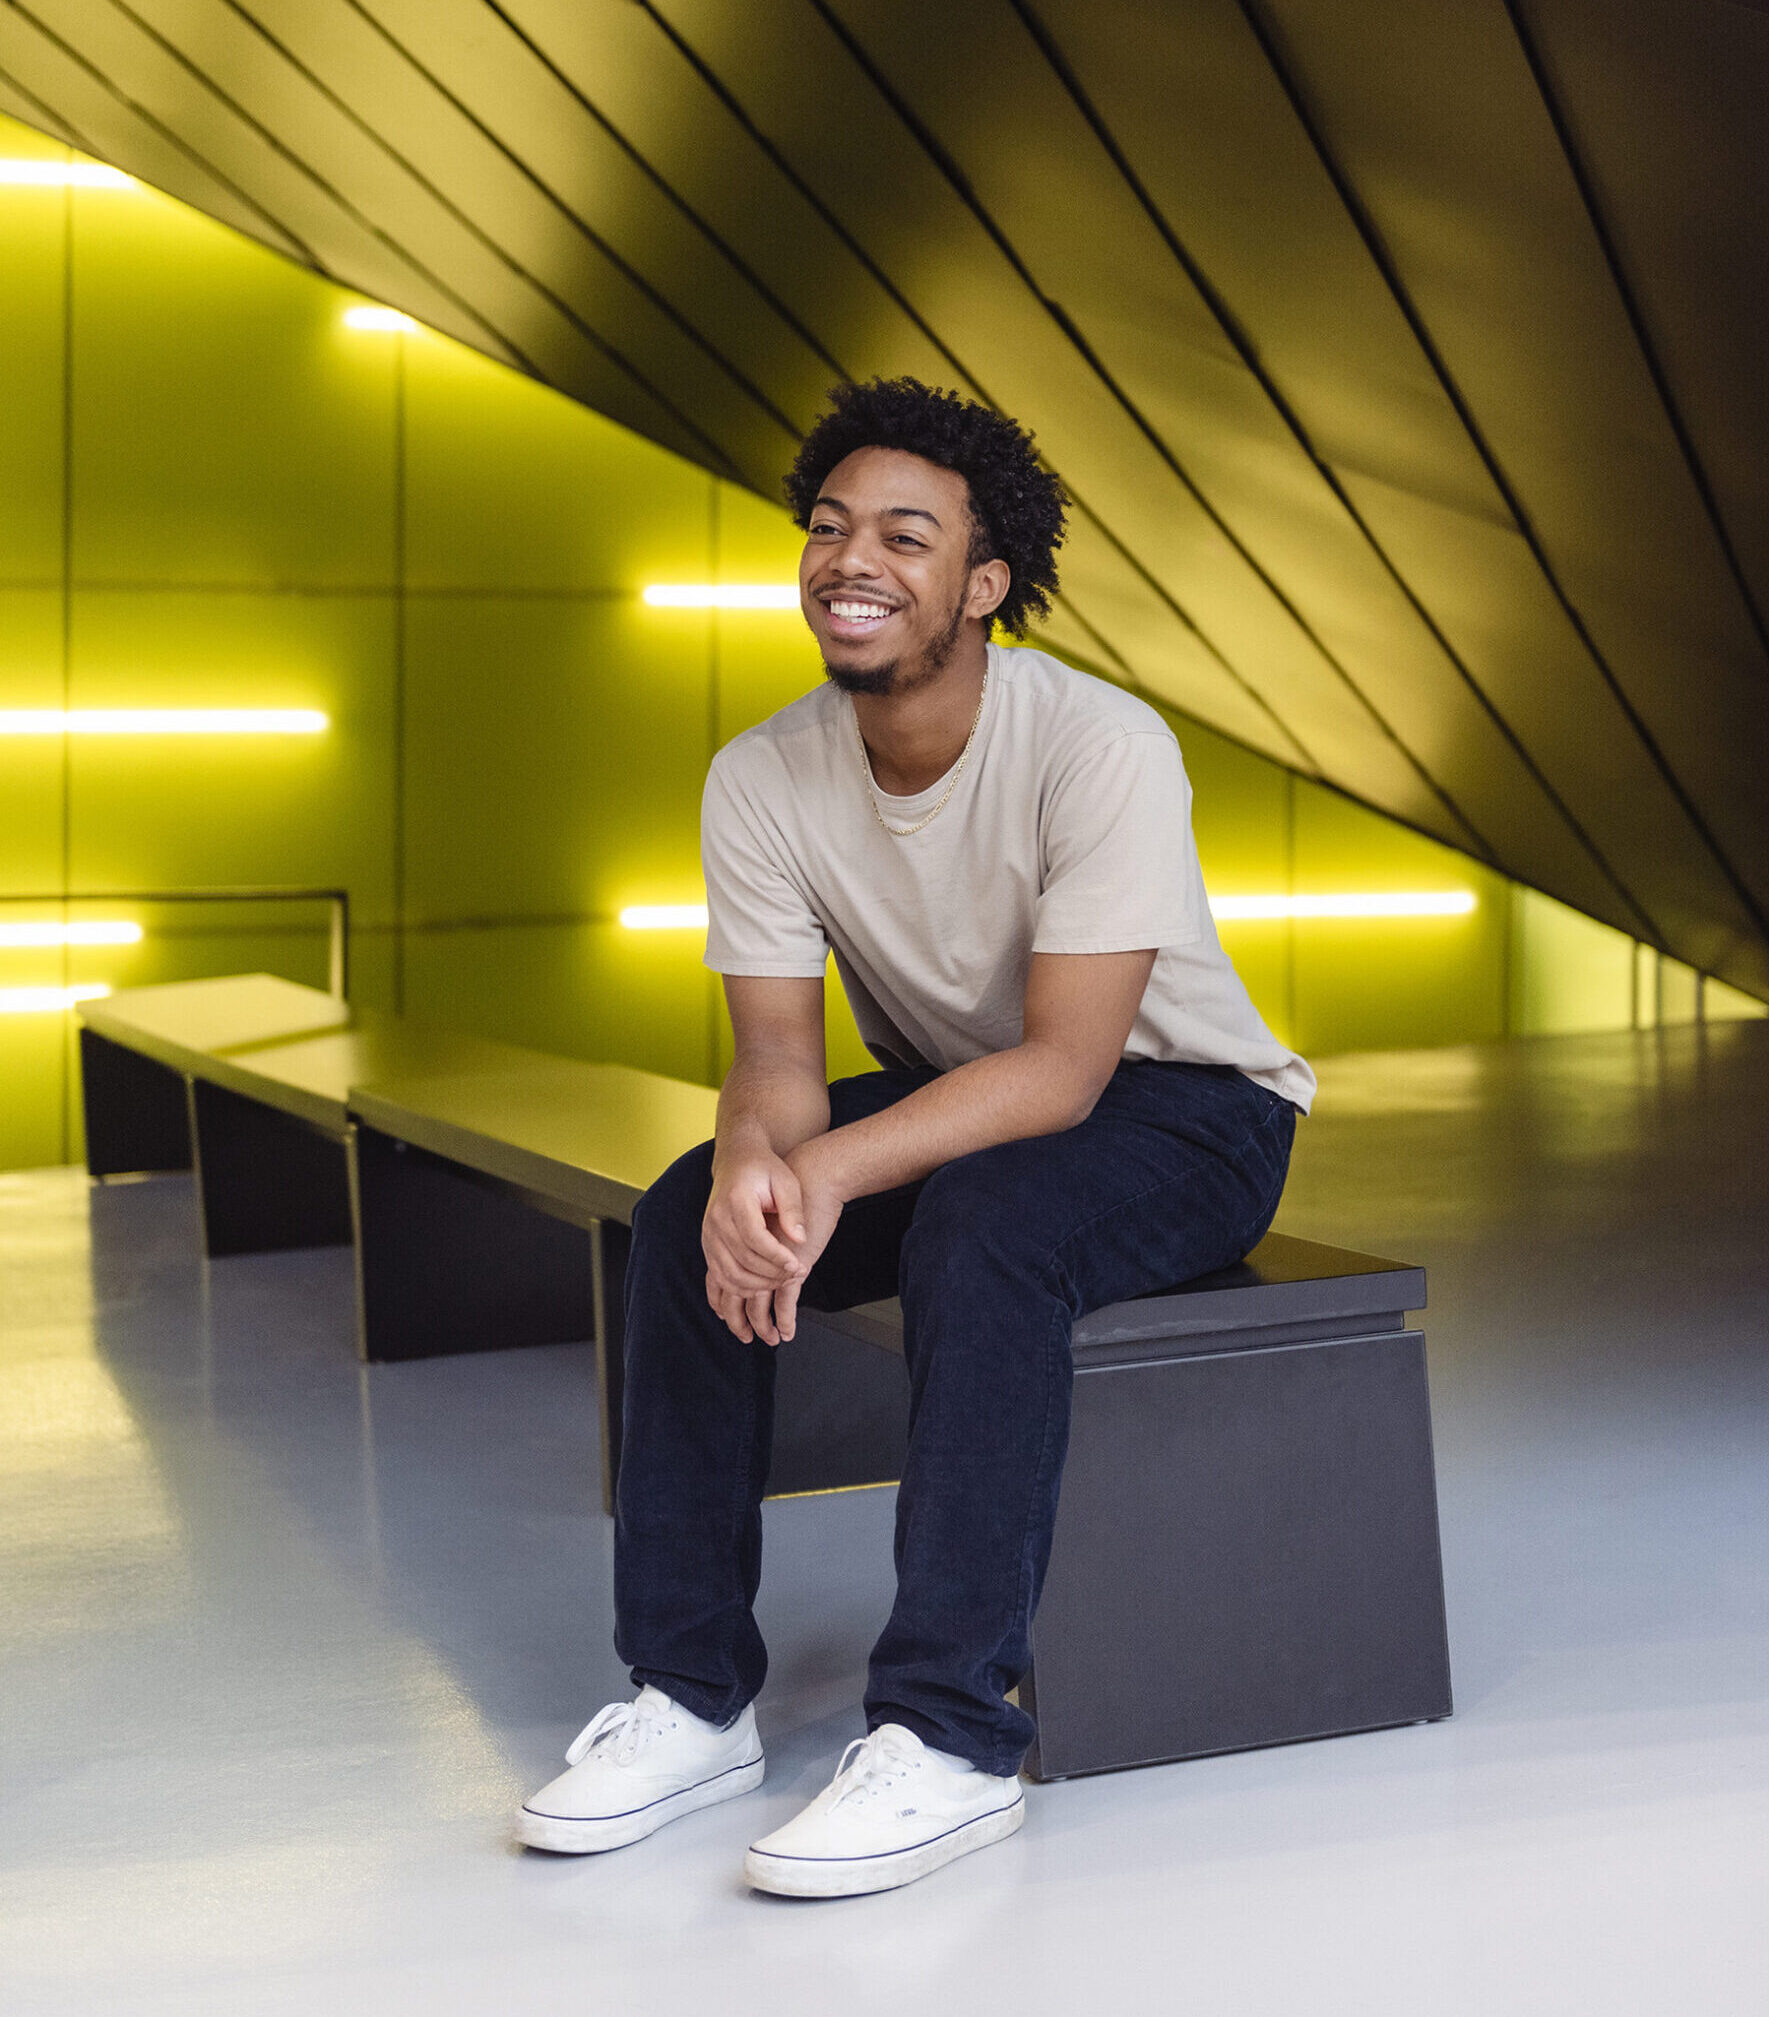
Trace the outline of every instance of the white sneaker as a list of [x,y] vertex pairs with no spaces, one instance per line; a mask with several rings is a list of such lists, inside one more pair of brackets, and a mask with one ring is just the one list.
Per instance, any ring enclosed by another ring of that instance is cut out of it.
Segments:
[[960,1856],[1017,1832],[1024,1819],[1024,1795],[1017,1776],[993,1777],[928,1748],[905,1727],[887,1723],[847,1748],[830,1785],[794,1819],[748,1849],[743,1875],[753,1887],[787,1896],[832,1897],[874,1892],[906,1885]]
[[688,1712],[655,1687],[646,1684],[634,1701],[608,1705],[586,1726],[565,1754],[570,1769],[541,1789],[519,1812],[516,1839],[532,1847],[563,1853],[601,1852],[638,1841],[674,1819],[753,1790],[763,1782],[765,1763],[750,1706],[724,1731]]

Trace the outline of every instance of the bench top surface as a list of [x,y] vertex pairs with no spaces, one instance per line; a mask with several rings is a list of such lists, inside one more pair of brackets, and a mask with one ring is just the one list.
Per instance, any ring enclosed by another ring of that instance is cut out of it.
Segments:
[[352,1091],[349,1110],[368,1125],[420,1148],[602,1217],[627,1221],[639,1196],[684,1152],[713,1135],[718,1095],[706,1088],[631,1067],[557,1059],[537,1059],[517,1067],[421,1080],[365,1077]]
[[163,984],[125,990],[78,1006],[81,1018],[96,1034],[181,1071],[214,1052],[304,1036],[347,1026],[351,1020],[349,1005],[326,992],[261,972]]
[[[1079,1360],[1117,1346],[1171,1340],[1202,1350],[1235,1348],[1236,1334],[1294,1325],[1345,1324],[1354,1330],[1362,1319],[1385,1319],[1426,1306],[1426,1279],[1422,1268],[1283,1234],[1269,1233],[1244,1261],[1166,1292],[1115,1304],[1084,1316],[1075,1326],[1072,1345]],[[900,1349],[902,1314],[895,1298],[839,1313],[815,1313],[818,1322],[889,1349]]]
[[421,1085],[433,1078],[546,1065],[545,1055],[484,1038],[415,1023],[396,1017],[363,1012],[353,1026],[284,1042],[207,1055],[187,1066],[199,1078],[294,1115],[328,1131],[343,1134],[348,1094],[360,1083],[392,1076]]

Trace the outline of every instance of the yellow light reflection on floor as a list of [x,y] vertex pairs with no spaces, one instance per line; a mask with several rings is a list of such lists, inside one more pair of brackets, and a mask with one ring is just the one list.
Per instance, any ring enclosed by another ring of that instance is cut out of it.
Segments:
[[102,734],[317,734],[330,726],[326,714],[312,709],[80,709],[74,710],[14,709],[0,711],[0,734],[19,735]]
[[0,923],[0,947],[43,947],[67,945],[87,946],[136,944],[142,940],[143,930],[139,924],[125,921],[94,921],[62,924],[50,922]]
[[109,985],[93,983],[62,987],[49,986],[0,988],[0,1013],[33,1013],[65,1011],[80,1002],[107,997],[112,991]]
[[659,608],[718,608],[748,610],[796,610],[801,606],[797,584],[731,585],[688,584],[684,585],[660,584],[645,587],[641,596],[646,605]]

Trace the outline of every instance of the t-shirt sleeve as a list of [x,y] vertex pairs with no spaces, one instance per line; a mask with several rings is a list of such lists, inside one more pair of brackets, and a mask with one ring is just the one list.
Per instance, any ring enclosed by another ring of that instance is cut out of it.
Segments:
[[801,887],[779,859],[751,810],[716,763],[709,772],[703,795],[701,826],[702,857],[708,912],[705,964],[714,971],[740,976],[796,978],[823,977],[828,953],[827,938]]
[[1130,731],[1075,766],[1059,783],[1045,816],[1044,885],[1036,909],[1033,952],[1073,954],[1155,949],[1187,943],[1203,936],[1202,892],[1190,822],[1190,789],[1175,741],[1163,731]]

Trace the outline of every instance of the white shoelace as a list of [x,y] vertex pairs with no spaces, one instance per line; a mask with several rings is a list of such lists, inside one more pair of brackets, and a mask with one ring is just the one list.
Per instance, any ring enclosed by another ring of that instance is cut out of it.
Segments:
[[634,1701],[613,1703],[604,1708],[586,1725],[566,1751],[566,1764],[575,1766],[599,1748],[609,1753],[616,1765],[630,1765],[653,1735],[665,1727],[674,1727],[673,1703],[649,1686]]
[[830,1788],[836,1794],[832,1806],[853,1799],[870,1799],[921,1766],[923,1761],[918,1751],[905,1743],[901,1732],[888,1724],[853,1742],[844,1750]]

